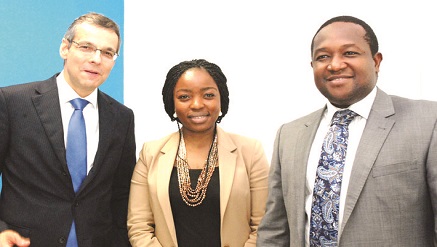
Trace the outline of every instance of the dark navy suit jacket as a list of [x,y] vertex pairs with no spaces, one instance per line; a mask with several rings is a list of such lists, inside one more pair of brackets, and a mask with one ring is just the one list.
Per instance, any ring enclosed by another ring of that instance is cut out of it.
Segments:
[[48,80],[0,88],[0,171],[2,175],[3,185],[0,201],[0,231],[9,228],[17,231],[22,235],[30,238],[32,246],[65,246],[73,219],[76,225],[79,247],[112,246],[129,246],[126,227],[127,207],[131,176],[136,162],[136,149],[134,133],[134,114],[131,110],[99,90],[98,95],[99,125],[99,143],[93,166],[77,194],[74,193],[71,178],[67,167],[63,128],[56,79],[56,74]]

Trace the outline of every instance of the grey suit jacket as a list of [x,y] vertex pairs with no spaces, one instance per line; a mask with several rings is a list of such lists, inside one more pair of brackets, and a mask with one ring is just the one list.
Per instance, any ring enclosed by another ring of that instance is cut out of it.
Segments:
[[[418,101],[387,95],[379,88],[359,144],[353,166],[347,195],[339,241],[339,246],[436,246],[437,204],[437,102]],[[269,178],[269,192],[266,213],[259,227],[257,246],[305,246],[305,228],[306,216],[305,211],[306,167],[311,146],[325,108],[304,117],[283,125],[278,131],[276,139]]]
[[3,184],[0,202],[0,231],[9,228],[17,231],[31,240],[31,246],[64,246],[74,217],[80,247],[110,246],[129,246],[126,225],[128,197],[131,177],[136,160],[136,150],[134,134],[134,116],[132,111],[102,92],[98,91],[99,123],[99,142],[93,166],[76,195],[73,189],[70,175],[67,167],[61,113],[55,74],[49,80],[13,86],[0,89],[0,168]]

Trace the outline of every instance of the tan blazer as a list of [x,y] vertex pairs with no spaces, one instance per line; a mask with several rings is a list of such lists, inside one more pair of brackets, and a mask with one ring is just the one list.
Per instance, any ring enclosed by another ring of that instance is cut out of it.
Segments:
[[[221,128],[217,128],[220,175],[220,204],[221,226],[221,246],[239,247],[244,246],[255,246],[258,226],[265,211],[265,206],[267,195],[267,184],[269,165],[260,142],[250,138],[224,132]],[[179,143],[179,135],[177,132],[159,140],[145,143],[143,147],[132,178],[128,212],[128,227],[130,241],[133,247],[158,246],[178,246],[169,197],[169,181]]]

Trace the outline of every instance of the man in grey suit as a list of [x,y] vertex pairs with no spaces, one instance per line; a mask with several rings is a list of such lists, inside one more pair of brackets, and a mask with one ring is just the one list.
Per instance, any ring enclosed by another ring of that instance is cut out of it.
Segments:
[[[350,16],[339,16],[326,21],[315,34],[311,47],[312,59],[311,63],[317,88],[329,101],[325,107],[304,117],[283,125],[277,132],[269,180],[269,192],[266,213],[259,227],[257,247],[299,246],[422,246],[436,246],[437,216],[437,102],[414,100],[388,95],[376,86],[382,55],[378,51],[378,41],[371,27],[361,20]],[[358,114],[349,125],[346,157],[341,168],[324,173],[318,169],[322,146],[330,142],[325,139],[334,111],[348,109]],[[317,205],[317,196],[324,195],[328,189],[339,196],[321,205]],[[335,177],[336,184],[323,183],[324,187],[314,182],[325,175]]]
[[[127,235],[127,207],[131,176],[136,162],[136,149],[134,133],[134,116],[133,111],[97,89],[107,79],[118,55],[121,42],[119,28],[115,22],[98,13],[89,13],[77,18],[68,29],[60,45],[60,55],[64,62],[63,70],[47,80],[0,88],[0,171],[3,183],[0,201],[0,246],[33,246],[37,247],[58,246],[103,247],[114,246],[130,246]],[[75,100],[86,102],[81,122],[86,124],[79,126],[87,133],[82,143],[85,151],[81,161],[75,161],[79,153],[71,154],[70,141],[76,137],[69,132],[79,129],[68,127],[76,108],[72,108]],[[80,180],[76,179],[78,173],[71,165],[76,162],[84,166],[77,166],[83,175]]]

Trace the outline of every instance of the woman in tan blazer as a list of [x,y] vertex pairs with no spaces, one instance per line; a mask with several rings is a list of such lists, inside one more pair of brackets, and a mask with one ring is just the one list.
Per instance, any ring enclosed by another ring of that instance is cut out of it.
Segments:
[[268,162],[260,142],[243,136],[227,133],[217,126],[228,111],[229,99],[226,78],[218,66],[201,59],[182,62],[169,70],[162,93],[165,109],[172,121],[177,120],[179,131],[158,140],[145,143],[141,152],[132,178],[129,203],[128,220],[129,239],[133,247],[156,246],[202,247],[227,246],[237,247],[246,246],[255,246],[258,225],[264,214],[267,194]]

